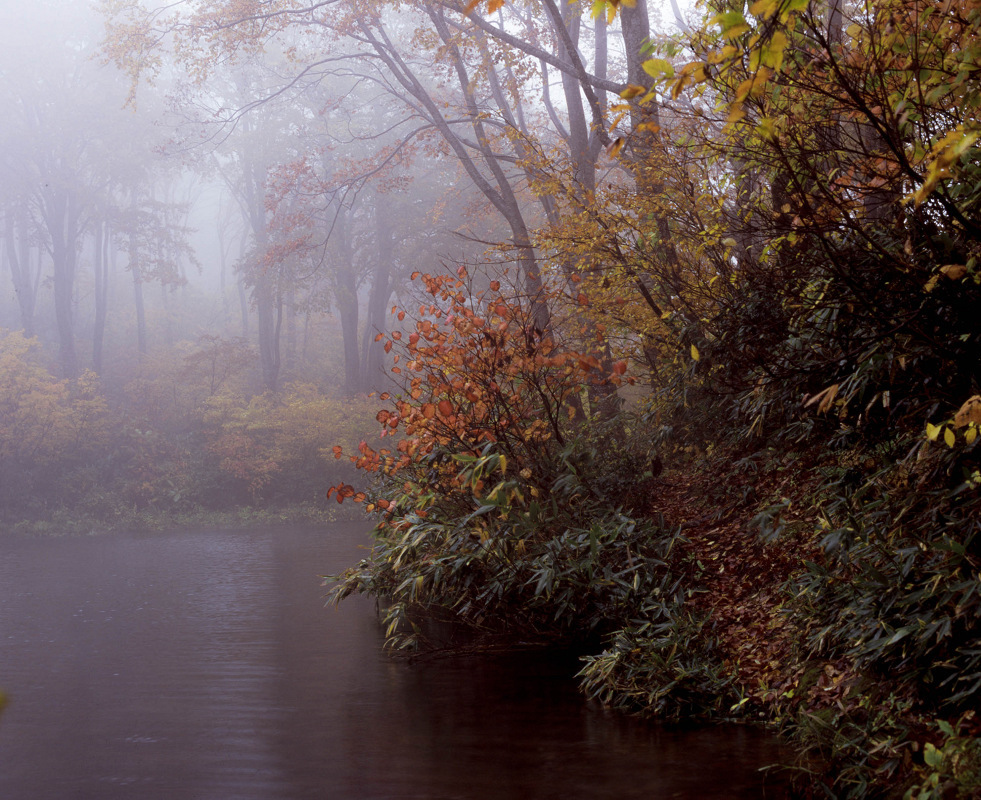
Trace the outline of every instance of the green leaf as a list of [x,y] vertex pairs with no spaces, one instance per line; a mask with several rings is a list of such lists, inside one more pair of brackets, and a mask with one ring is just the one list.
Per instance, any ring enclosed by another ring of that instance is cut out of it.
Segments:
[[723,36],[730,39],[735,38],[750,30],[750,26],[747,24],[743,14],[737,11],[728,11],[720,14],[713,18],[712,22],[719,25]]
[[675,71],[671,63],[664,59],[660,58],[653,58],[643,61],[642,66],[645,72],[657,80],[664,78],[669,79],[674,77]]
[[924,746],[924,762],[930,767],[936,769],[943,763],[943,755],[932,743],[928,742]]

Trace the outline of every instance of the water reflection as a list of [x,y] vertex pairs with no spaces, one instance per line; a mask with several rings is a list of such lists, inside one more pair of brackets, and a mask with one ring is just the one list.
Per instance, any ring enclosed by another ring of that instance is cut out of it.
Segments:
[[386,798],[761,797],[765,786],[758,769],[783,755],[775,741],[740,727],[672,733],[584,704],[568,676],[574,664],[538,654],[442,660],[411,665],[390,660],[381,650],[381,634],[371,601],[352,597],[338,609],[324,608],[318,574],[334,572],[356,559],[367,540],[358,528],[338,527],[327,532],[290,526],[279,530],[172,532],[168,534],[51,539],[0,539],[0,682],[12,699],[0,723],[0,796],[6,800],[148,798],[293,798]]

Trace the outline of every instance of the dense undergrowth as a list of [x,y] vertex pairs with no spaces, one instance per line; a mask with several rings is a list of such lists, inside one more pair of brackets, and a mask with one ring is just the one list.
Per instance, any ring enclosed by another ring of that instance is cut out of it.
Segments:
[[[634,144],[633,181],[583,199],[573,181],[556,178],[541,189],[561,198],[569,223],[543,231],[539,244],[554,258],[550,327],[542,329],[527,298],[468,275],[423,278],[426,297],[407,332],[391,334],[404,387],[378,419],[396,442],[389,450],[364,447],[351,459],[376,479],[369,492],[341,484],[337,496],[361,499],[380,516],[372,556],[337,579],[335,597],[365,591],[385,600],[392,644],[417,645],[416,611],[452,616],[491,636],[575,645],[587,653],[581,675],[585,694],[611,705],[667,719],[742,719],[774,725],[801,748],[795,789],[804,796],[945,798],[981,795],[981,444],[981,266],[981,153],[977,118],[980,12],[969,5],[880,0],[833,13],[820,5],[761,1],[752,5],[714,3],[706,24],[683,42],[662,42],[651,66],[673,100],[670,122]],[[685,48],[697,58],[676,70],[669,61]]]
[[[803,796],[884,796],[910,789],[913,797],[971,797],[980,790],[979,677],[977,494],[949,472],[959,459],[952,449],[924,440],[892,462],[861,446],[834,450],[772,448],[738,458],[725,447],[706,455],[687,446],[671,456],[671,468],[655,479],[644,448],[615,447],[611,458],[609,425],[638,447],[645,420],[624,414],[556,447],[534,475],[491,442],[468,454],[437,445],[426,457],[386,477],[365,500],[385,507],[371,557],[339,578],[335,598],[362,591],[383,598],[390,642],[398,648],[426,647],[424,629],[414,625],[421,613],[463,622],[489,642],[544,643],[583,650],[582,688],[586,695],[615,707],[668,720],[738,719],[774,725],[800,747],[795,785]],[[865,470],[859,480],[851,470],[856,462]],[[602,476],[604,489],[589,485]]]
[[262,518],[321,518],[338,513],[326,504],[327,487],[352,473],[350,465],[336,463],[330,449],[339,442],[347,444],[375,436],[374,402],[366,397],[340,397],[308,382],[289,383],[276,394],[257,390],[247,365],[248,346],[240,340],[205,337],[196,343],[186,342],[146,363],[139,372],[116,386],[87,372],[74,381],[54,377],[37,340],[0,330],[0,530],[67,533],[129,528],[157,528],[190,521],[239,523]]

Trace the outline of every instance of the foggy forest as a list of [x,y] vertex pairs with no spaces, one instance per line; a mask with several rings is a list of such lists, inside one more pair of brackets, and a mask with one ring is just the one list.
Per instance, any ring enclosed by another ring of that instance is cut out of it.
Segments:
[[[360,525],[372,538],[328,579],[328,601],[342,609],[360,595],[378,599],[386,652],[415,654],[447,649],[421,620],[466,631],[467,653],[535,648],[574,654],[582,702],[660,723],[738,724],[775,734],[788,748],[778,787],[786,796],[970,798],[981,790],[981,324],[981,7],[969,0],[668,0],[398,0],[3,0],[0,12],[0,540],[69,542],[82,536],[285,525]],[[0,718],[0,737],[17,700],[0,664],[0,685],[14,700]]]

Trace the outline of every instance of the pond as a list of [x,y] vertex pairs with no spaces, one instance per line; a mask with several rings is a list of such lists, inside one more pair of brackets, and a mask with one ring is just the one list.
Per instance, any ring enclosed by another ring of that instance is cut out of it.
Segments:
[[0,538],[0,684],[10,701],[0,720],[0,799],[21,800],[198,798],[202,800],[396,798],[683,798],[780,796],[777,776],[761,769],[788,756],[777,740],[752,729],[732,725],[680,732],[607,711],[582,699],[572,678],[575,662],[543,653],[405,661],[386,655],[373,600],[352,597],[338,607],[325,607],[320,575],[338,572],[361,556],[368,542],[363,526],[339,525],[329,529],[296,526],[245,530],[203,530],[61,538]]

